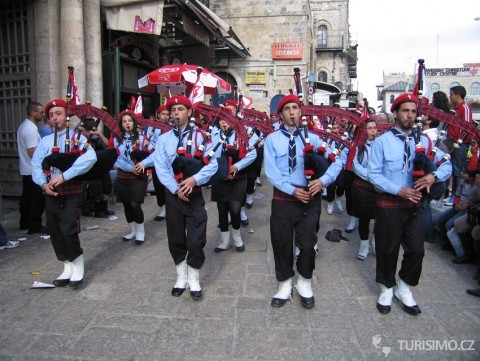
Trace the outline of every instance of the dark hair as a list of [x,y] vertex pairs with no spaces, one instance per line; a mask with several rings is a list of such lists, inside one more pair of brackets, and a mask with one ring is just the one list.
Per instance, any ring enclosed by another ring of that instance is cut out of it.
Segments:
[[27,115],[29,115],[33,112],[35,112],[37,107],[42,105],[41,103],[34,101],[29,101],[26,107],[26,111]]
[[450,105],[448,96],[443,92],[442,91],[438,91],[433,93],[433,99],[432,103],[434,107],[443,111],[447,113],[450,111]]
[[[357,160],[361,163],[363,160],[365,152],[365,142],[358,147]],[[367,124],[373,122],[377,125],[377,121],[374,119],[369,119],[371,118],[367,119],[366,118],[363,129],[365,129],[366,131]],[[367,155],[368,157],[368,154]]]
[[475,169],[474,170],[468,169],[468,166],[464,166],[462,170],[462,172],[468,174],[469,177],[471,178],[475,178],[478,173],[478,171],[479,170]]
[[129,112],[125,112],[127,113],[121,114],[118,121],[119,127],[121,131],[123,136],[125,135],[125,130],[122,126],[122,120],[123,116],[127,115],[128,116],[132,119],[133,123],[132,136],[133,134],[134,139],[138,139],[139,134],[138,133],[138,122],[135,115]]
[[461,95],[459,96],[463,99],[465,99],[466,95],[466,90],[463,86],[459,85],[450,88],[450,91],[457,95]]

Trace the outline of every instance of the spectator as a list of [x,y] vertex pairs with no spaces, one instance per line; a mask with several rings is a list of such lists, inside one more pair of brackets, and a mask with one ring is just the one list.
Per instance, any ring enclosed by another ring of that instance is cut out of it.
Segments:
[[53,124],[50,118],[45,116],[44,113],[42,117],[44,124],[40,127],[39,132],[41,138],[42,138],[52,133],[53,133]]
[[43,105],[37,102],[30,101],[27,105],[26,109],[27,115],[26,119],[21,123],[17,131],[17,144],[18,148],[20,173],[22,176],[23,189],[20,201],[20,230],[28,230],[28,234],[42,233],[46,232],[46,228],[42,226],[42,216],[45,206],[45,202],[41,187],[33,182],[31,160],[40,139],[36,122],[42,121],[42,115],[44,111]]
[[0,250],[15,248],[19,246],[20,244],[20,242],[19,241],[9,240],[7,235],[3,227],[0,222]]

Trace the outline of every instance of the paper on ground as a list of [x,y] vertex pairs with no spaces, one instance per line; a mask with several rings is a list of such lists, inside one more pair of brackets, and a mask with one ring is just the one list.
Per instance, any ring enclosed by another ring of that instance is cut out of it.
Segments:
[[34,281],[31,287],[32,288],[54,288],[56,287],[52,284],[43,283],[38,281]]

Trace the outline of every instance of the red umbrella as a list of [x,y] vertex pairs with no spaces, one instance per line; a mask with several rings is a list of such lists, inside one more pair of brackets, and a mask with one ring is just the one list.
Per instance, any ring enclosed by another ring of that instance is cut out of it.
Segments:
[[197,70],[201,68],[200,81],[204,84],[205,94],[215,94],[218,89],[219,94],[227,94],[231,92],[231,85],[226,81],[209,71],[196,65],[180,64],[173,64],[169,65],[166,65],[151,72],[142,78],[138,80],[138,85],[140,89],[152,91],[156,85],[159,93],[163,92],[167,83],[170,87],[172,93],[179,93],[183,91],[187,88],[190,90],[197,81]]

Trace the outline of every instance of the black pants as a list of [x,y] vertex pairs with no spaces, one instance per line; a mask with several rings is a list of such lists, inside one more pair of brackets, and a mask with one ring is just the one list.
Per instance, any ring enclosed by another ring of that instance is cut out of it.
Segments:
[[376,251],[376,281],[384,285],[389,288],[393,287],[396,283],[395,277],[400,245],[402,246],[404,252],[399,273],[399,277],[410,286],[415,286],[418,284],[422,269],[422,263],[424,255],[424,228],[423,213],[420,208],[381,208],[377,207],[376,212],[375,237],[376,243],[375,247]]
[[328,186],[327,187],[327,195],[326,200],[329,202],[333,202],[336,196],[337,197],[341,197],[344,193],[344,171],[342,170],[335,181]]
[[57,259],[61,261],[67,260],[72,261],[83,253],[78,235],[80,231],[80,208],[82,200],[82,193],[78,194],[54,197],[50,196],[46,196],[46,208],[47,226],[49,230],[51,240]]
[[155,168],[153,168],[152,175],[152,179],[156,197],[157,203],[158,206],[161,207],[165,205],[165,186],[160,182],[156,172]]
[[22,176],[22,185],[23,187],[19,205],[20,217],[20,229],[27,229],[30,231],[39,231],[42,227],[42,217],[45,207],[45,197],[42,193],[41,187],[34,182],[33,182],[32,175]]
[[353,171],[345,170],[344,168],[343,173],[343,186],[345,193],[345,197],[346,211],[349,216],[353,215],[352,214],[352,187],[355,175]]
[[294,257],[294,243],[300,250],[296,264],[298,273],[307,279],[311,279],[313,271],[315,267],[315,252],[314,247],[317,241],[316,228],[320,216],[321,206],[320,197],[317,197],[307,205],[299,201],[285,201],[273,199],[271,209],[270,227],[272,247],[274,255],[276,278],[281,282],[293,277],[295,273],[293,269]]
[[205,209],[205,202],[201,191],[196,191],[189,196],[189,202],[184,201],[167,191],[165,194],[167,235],[170,253],[176,265],[186,259],[189,266],[197,269],[201,268],[205,260],[205,255],[203,249],[206,244],[207,213]]

